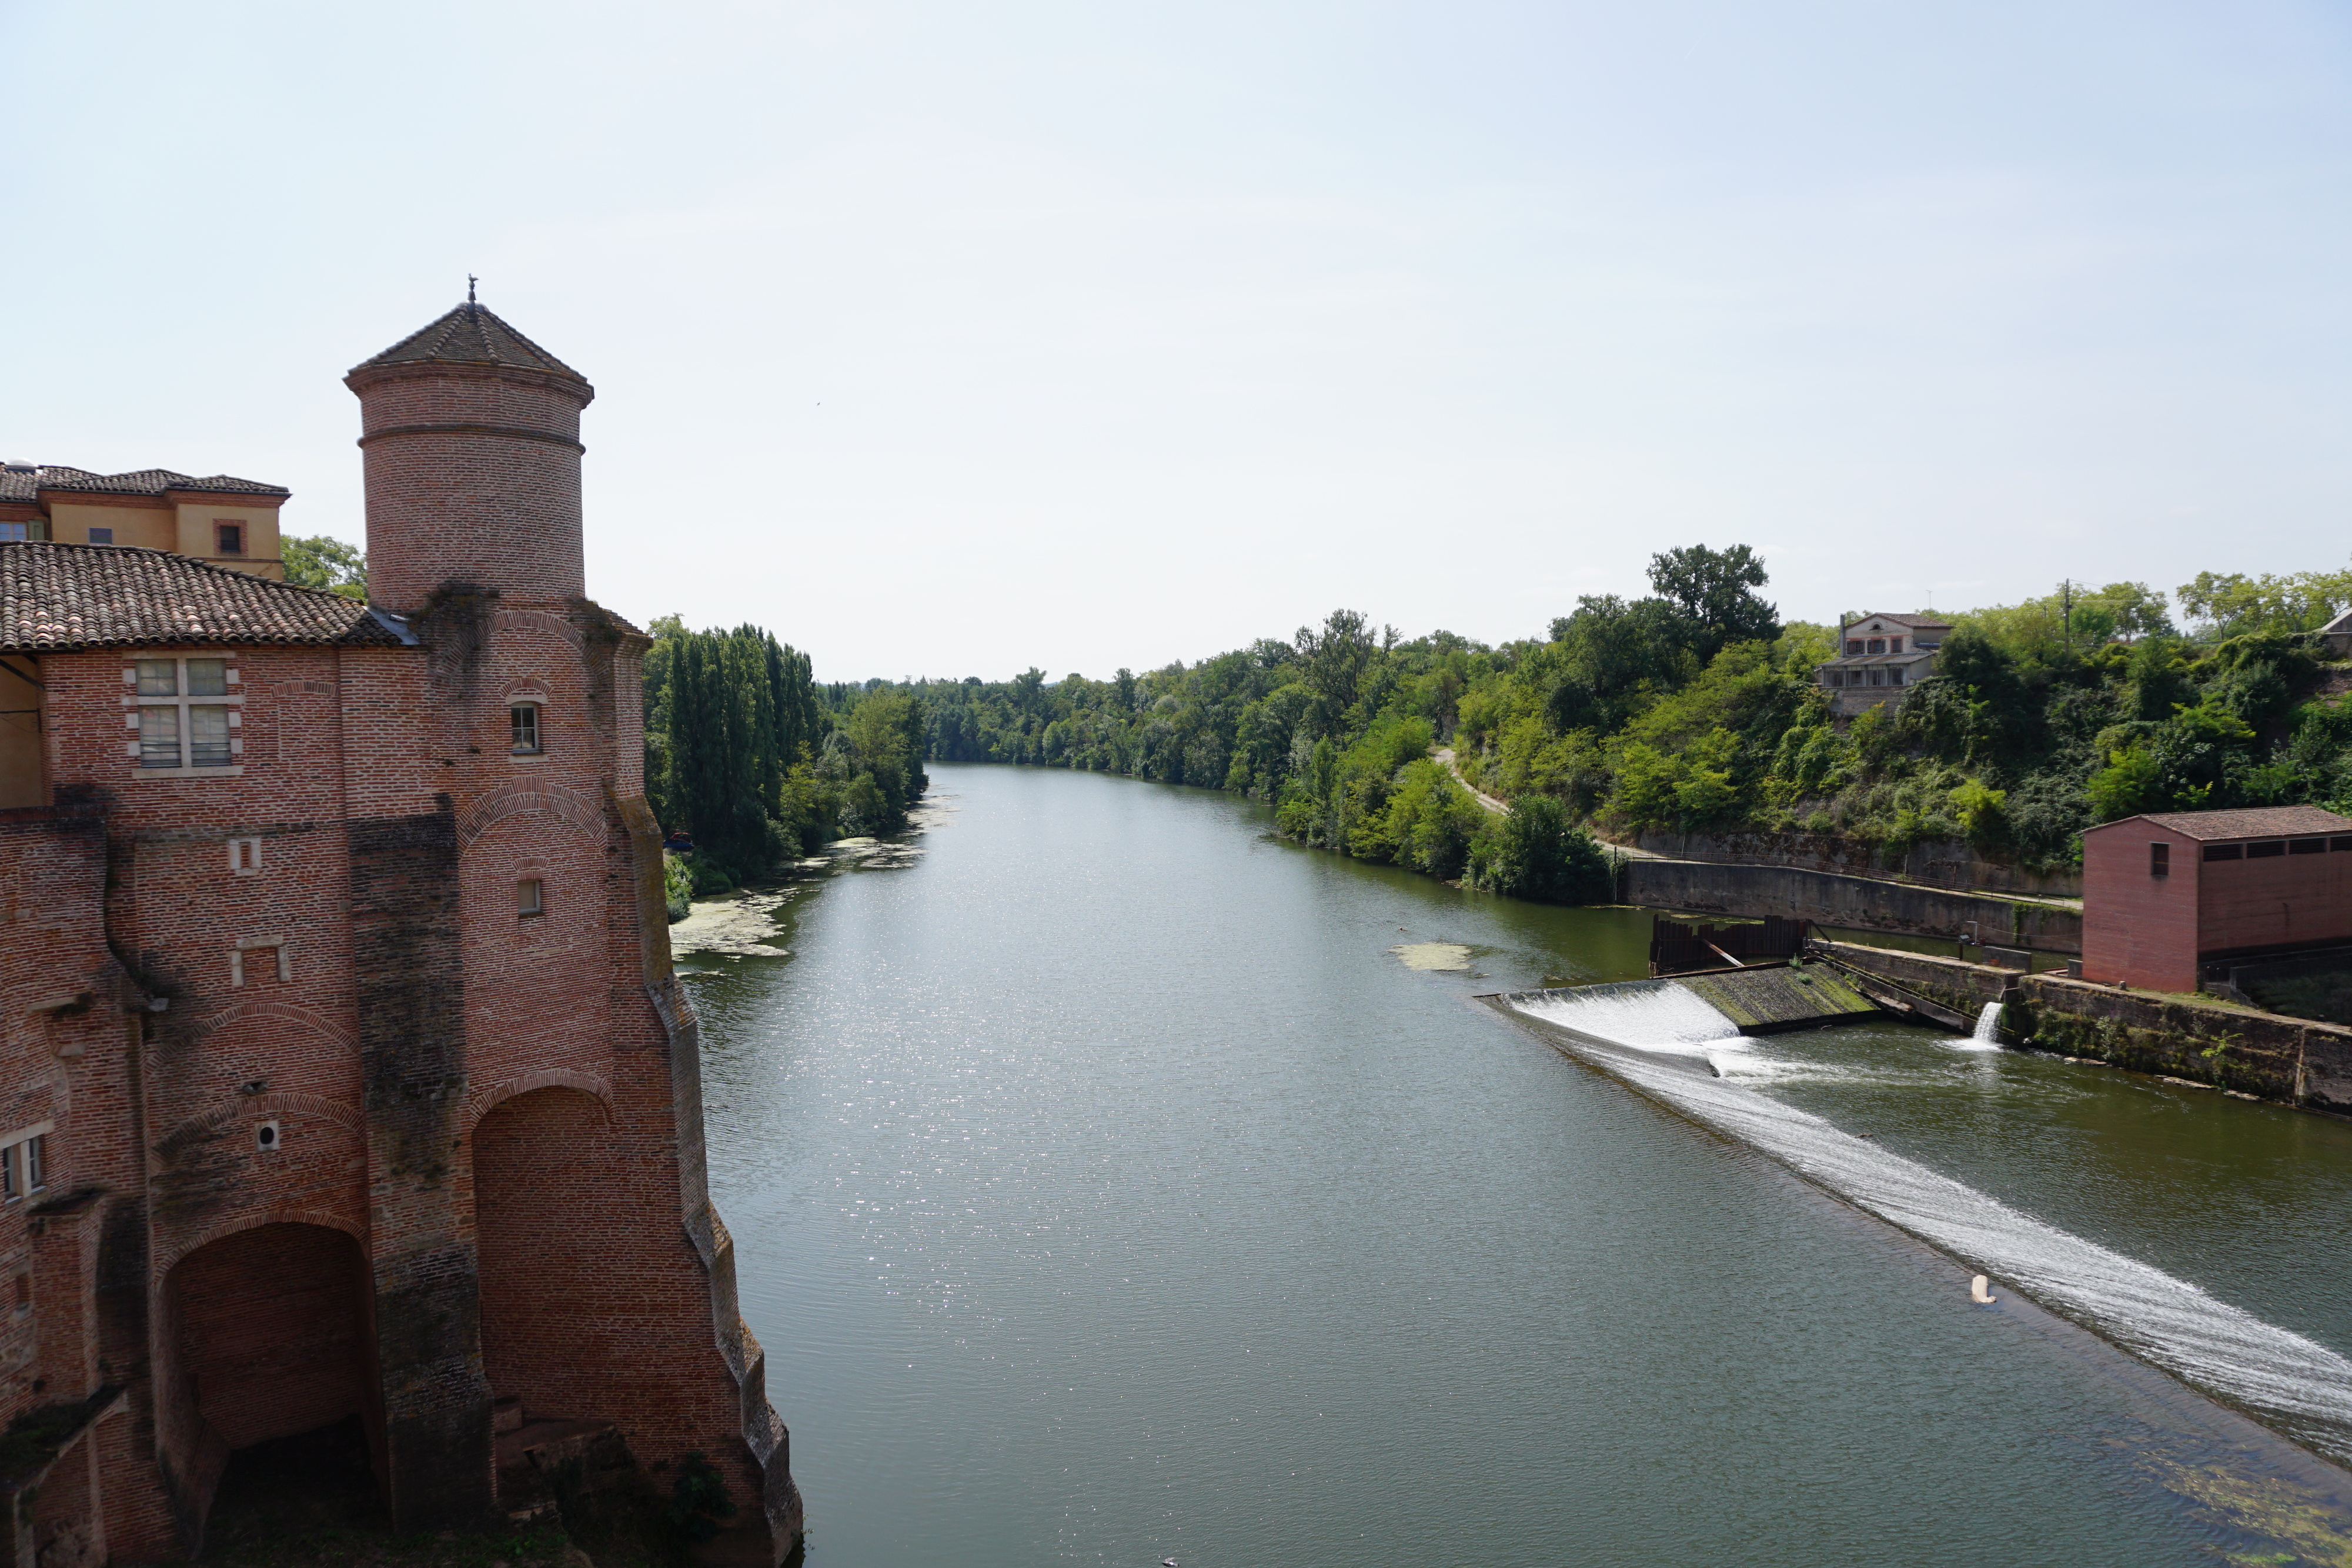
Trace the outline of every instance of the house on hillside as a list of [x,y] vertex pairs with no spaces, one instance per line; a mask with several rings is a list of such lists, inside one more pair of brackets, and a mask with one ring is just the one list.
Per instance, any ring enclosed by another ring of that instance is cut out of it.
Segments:
[[2204,966],[2305,954],[2352,945],[2352,820],[2308,804],[2283,807],[2147,814],[2103,824],[2084,832],[2083,977],[2183,994],[2200,989]]
[[1857,617],[1841,623],[1838,656],[1816,666],[1817,681],[1827,691],[1832,716],[1843,720],[1877,706],[1898,707],[1910,688],[1935,674],[1937,651],[1953,628],[1950,623],[1928,615],[1880,613]]
[[2352,657],[2352,609],[2347,609],[2321,629],[2319,635],[2329,657],[2338,659]]

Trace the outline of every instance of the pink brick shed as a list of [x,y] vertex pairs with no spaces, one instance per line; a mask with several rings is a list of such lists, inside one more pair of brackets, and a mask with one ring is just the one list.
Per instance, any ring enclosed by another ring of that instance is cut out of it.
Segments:
[[2352,820],[2310,805],[2137,816],[2095,827],[2084,834],[2084,974],[2086,978],[2171,992],[2198,990],[2201,964],[2352,943]]
[[0,543],[0,666],[15,708],[37,701],[40,800],[0,813],[0,1422],[48,1406],[61,1443],[0,1475],[0,1568],[179,1559],[200,1547],[215,1490],[235,1449],[341,1423],[362,1434],[395,1522],[405,1531],[493,1525],[547,1498],[528,1449],[612,1428],[638,1463],[666,1467],[699,1449],[720,1467],[743,1509],[735,1554],[782,1558],[801,1528],[783,1428],[764,1395],[762,1354],[735,1308],[731,1243],[706,1192],[695,1015],[671,972],[656,832],[641,789],[640,632],[582,596],[578,421],[589,383],[471,302],[350,375],[362,403],[375,608],[150,549]]

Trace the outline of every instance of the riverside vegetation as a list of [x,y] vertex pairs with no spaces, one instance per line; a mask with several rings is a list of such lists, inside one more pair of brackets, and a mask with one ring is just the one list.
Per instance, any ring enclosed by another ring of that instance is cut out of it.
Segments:
[[[929,757],[1100,770],[1242,792],[1271,802],[1279,831],[1298,841],[1500,892],[1556,902],[1606,901],[1612,880],[1594,831],[1801,832],[1854,840],[1891,860],[1922,839],[1963,838],[1986,856],[2040,870],[2078,863],[2081,829],[2140,811],[2310,801],[2352,811],[2352,670],[2326,664],[2315,630],[2352,597],[2352,570],[2260,577],[2207,572],[2177,591],[2182,629],[2165,593],[2128,581],[1954,615],[1937,670],[1900,707],[1833,726],[1812,669],[1835,653],[1835,627],[1782,621],[1759,593],[1769,577],[1751,549],[1693,546],[1654,557],[1647,597],[1588,596],[1542,636],[1490,646],[1442,631],[1408,640],[1349,609],[1285,639],[1102,682],[1030,670],[1013,679],[868,684],[919,702]],[[1430,752],[1453,746],[1464,778],[1512,806],[1505,818],[1484,810]]]
[[694,849],[667,858],[667,885],[672,918],[683,917],[687,897],[768,878],[832,839],[895,831],[906,826],[908,807],[924,791],[922,706],[906,691],[816,684],[807,657],[757,626],[691,632],[673,615],[655,621],[644,666],[646,795],[664,830],[690,835]]

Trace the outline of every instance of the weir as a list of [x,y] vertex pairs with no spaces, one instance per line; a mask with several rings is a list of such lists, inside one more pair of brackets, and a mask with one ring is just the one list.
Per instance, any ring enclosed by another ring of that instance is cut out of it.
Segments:
[[[1477,998],[1521,1028],[1698,1124],[1766,1155],[1819,1189],[1908,1234],[2231,1407],[2247,1412],[2339,1464],[2352,1459],[2352,1361],[2309,1338],[2265,1322],[2180,1278],[2068,1232],[1738,1081],[1769,1075],[1742,1027],[1683,977],[1486,995]],[[2328,1465],[2304,1472],[2302,1481],[2328,1494],[2340,1518],[2352,1513],[2352,1478]]]

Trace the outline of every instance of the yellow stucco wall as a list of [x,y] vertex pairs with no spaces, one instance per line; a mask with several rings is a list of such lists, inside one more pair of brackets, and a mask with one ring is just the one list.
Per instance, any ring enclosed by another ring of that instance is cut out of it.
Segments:
[[[177,507],[178,543],[164,548],[217,564],[235,567],[260,576],[282,580],[284,573],[279,559],[279,533],[277,507],[228,506],[211,503],[182,503]],[[226,557],[215,552],[215,522],[236,521],[245,524],[245,551],[242,557]]]
[[178,526],[173,512],[164,508],[99,505],[52,501],[49,507],[50,538],[58,543],[89,544],[89,530],[93,527],[113,529],[113,544],[174,551],[178,547]]
[[[282,580],[285,574],[279,559],[280,537],[277,507],[184,502],[169,508],[52,499],[49,505],[50,539],[60,543],[91,544],[90,528],[111,528],[114,545],[169,551],[241,570],[261,577]],[[215,521],[235,520],[246,525],[246,553],[240,558],[215,554]]]

